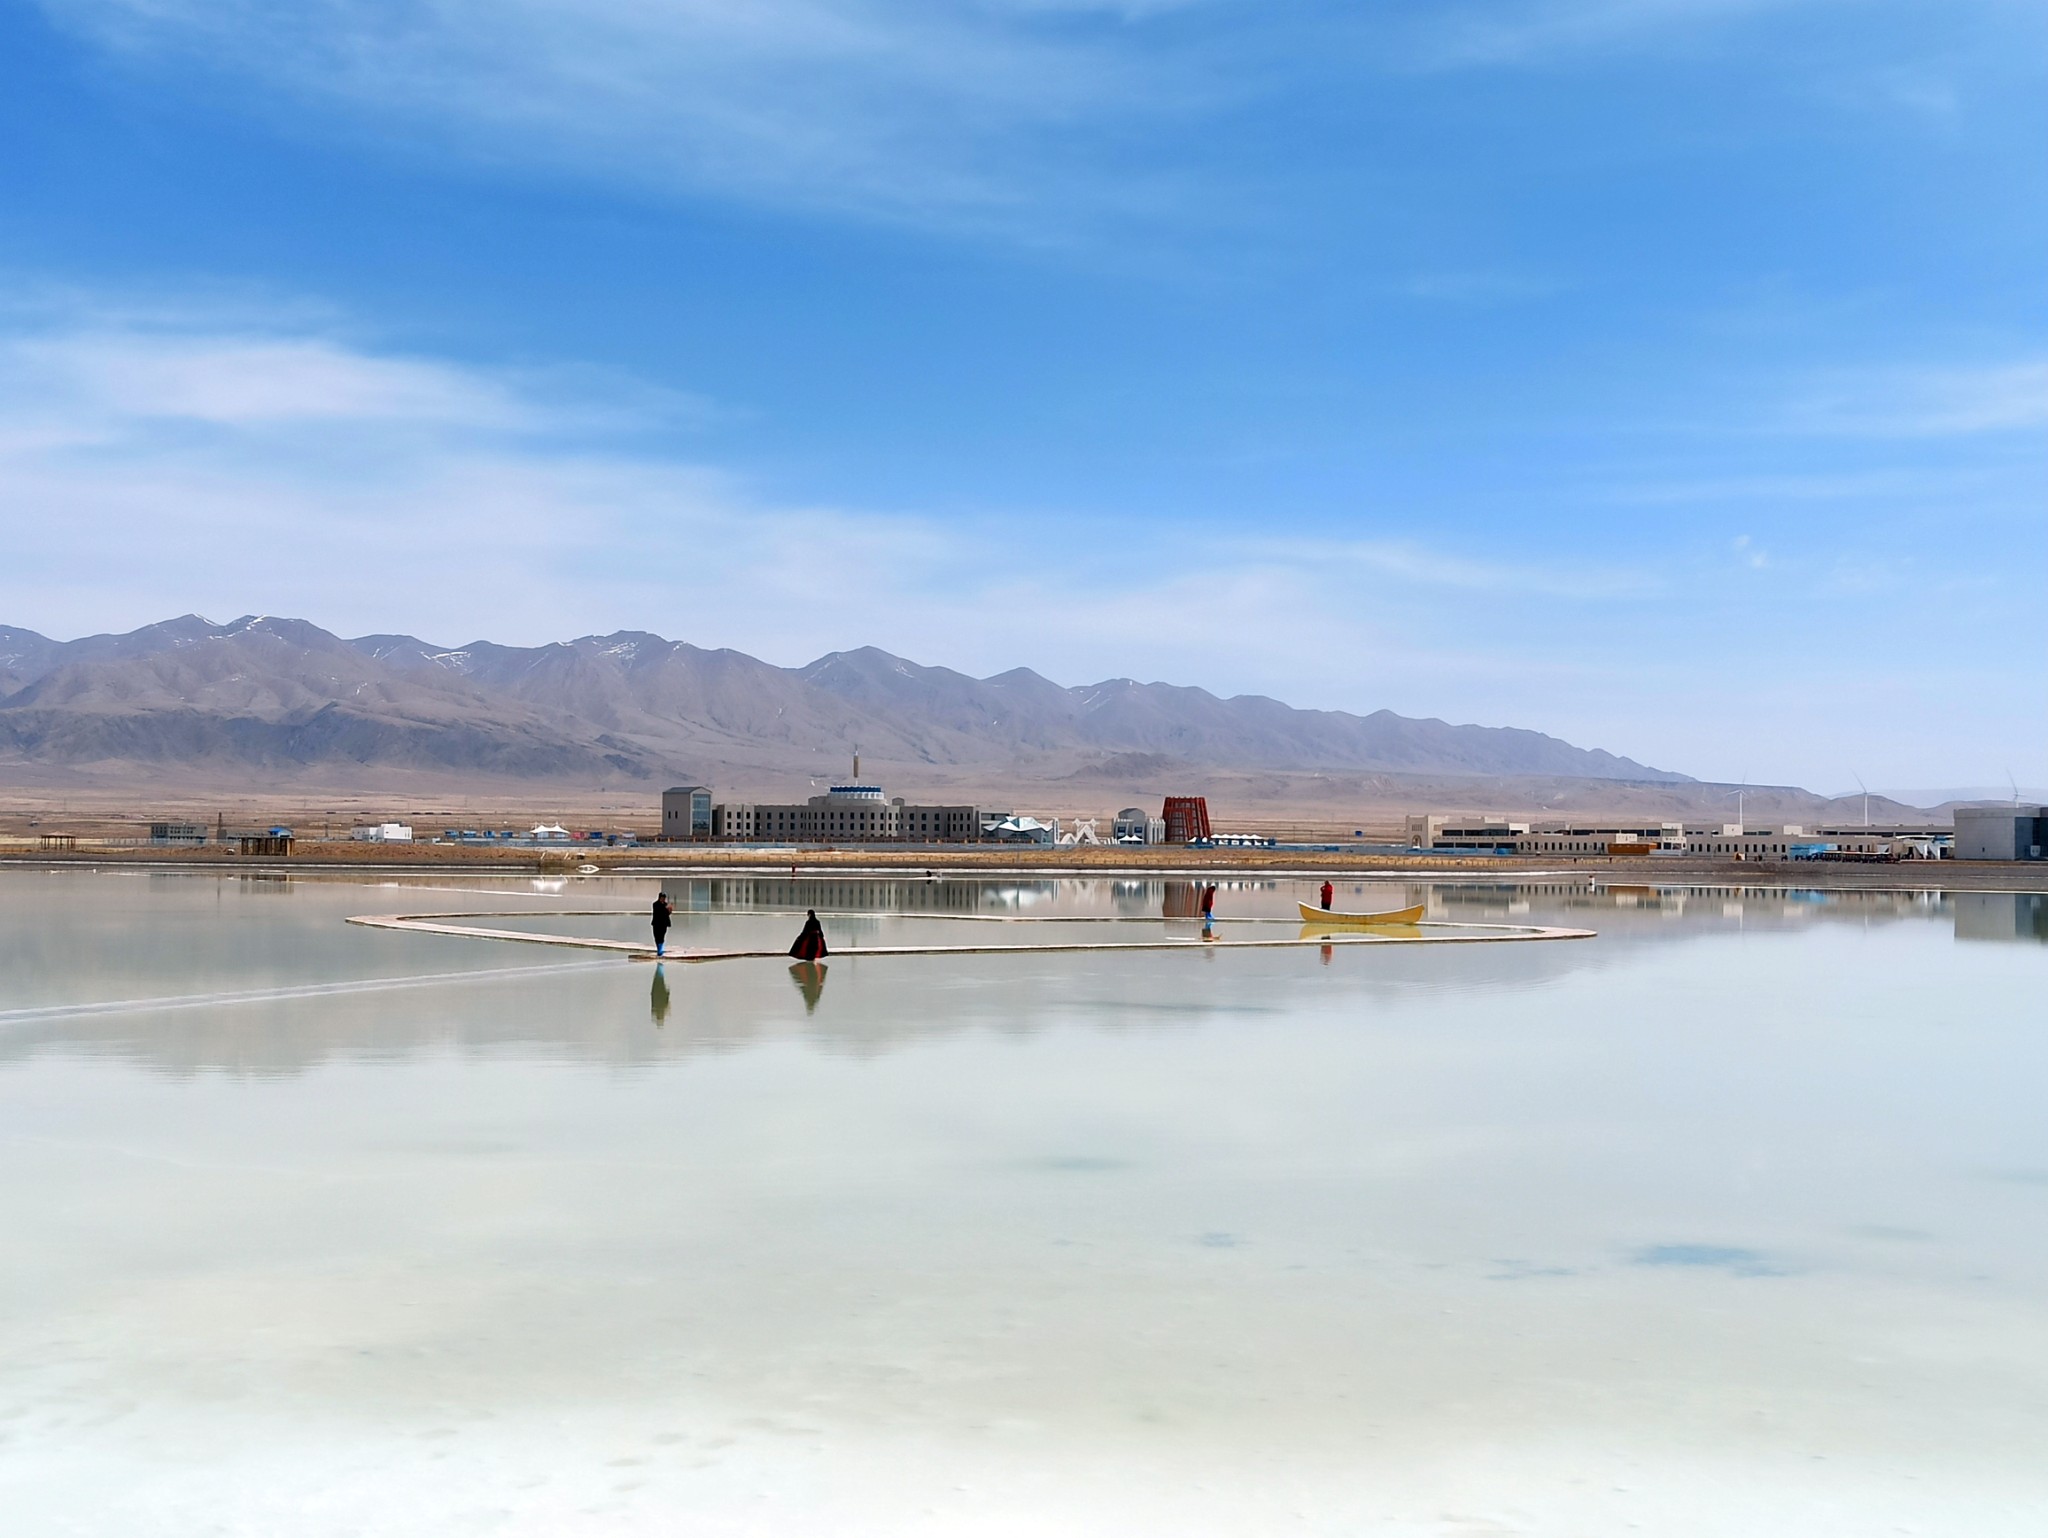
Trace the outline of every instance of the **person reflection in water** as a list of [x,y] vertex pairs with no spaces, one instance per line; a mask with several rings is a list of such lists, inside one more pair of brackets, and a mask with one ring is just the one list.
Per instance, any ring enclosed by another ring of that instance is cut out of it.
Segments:
[[822,926],[814,910],[807,910],[807,918],[803,927],[788,953],[799,961],[813,962],[823,959],[828,953]]
[[654,969],[650,993],[650,1011],[653,1022],[658,1028],[664,1024],[671,1007],[670,991],[666,982],[662,965],[658,962]]
[[807,1015],[814,1013],[821,999],[828,967],[821,962],[799,961],[792,964],[789,970],[792,978],[805,1002]]
[[665,937],[671,925],[673,908],[667,893],[663,891],[657,895],[651,910],[651,924],[656,956],[661,958],[665,953]]

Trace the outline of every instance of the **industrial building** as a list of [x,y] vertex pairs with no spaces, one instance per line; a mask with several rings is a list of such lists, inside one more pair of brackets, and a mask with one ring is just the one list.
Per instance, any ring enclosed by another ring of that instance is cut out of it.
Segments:
[[1407,840],[1411,849],[1529,855],[1596,856],[1687,855],[1754,860],[1939,858],[1946,839],[1937,829],[1870,827],[1807,829],[1800,825],[1748,826],[1741,823],[1597,825],[1582,823],[1533,823],[1496,818],[1433,814],[1407,818]]
[[2048,849],[2048,807],[2033,804],[1986,807],[1959,807],[1954,811],[1955,857],[1962,860],[1995,861],[2039,861]]
[[[753,844],[942,844],[987,843],[1063,845],[1098,842],[1093,822],[1085,819],[1064,835],[1057,822],[966,804],[919,804],[888,797],[881,785],[861,779],[855,754],[852,778],[800,803],[717,802],[709,786],[677,785],[662,793],[662,841]],[[1158,817],[1127,807],[1114,818],[1114,838],[1121,844],[1198,844],[1215,839],[1204,797],[1169,796]]]
[[860,781],[856,756],[854,778],[800,803],[713,802],[710,789],[700,786],[673,787],[663,793],[662,838],[667,841],[759,843],[961,843],[981,841],[986,826],[1009,818],[1009,812],[985,812],[975,806],[910,804],[903,798],[887,798],[881,785]]

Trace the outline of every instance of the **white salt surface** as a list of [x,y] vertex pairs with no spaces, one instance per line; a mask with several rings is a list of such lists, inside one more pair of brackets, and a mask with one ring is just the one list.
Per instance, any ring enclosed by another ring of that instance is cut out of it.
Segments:
[[[2040,1115],[2048,945],[1963,940],[1944,900],[1449,889],[1431,896],[1440,917],[1591,926],[1597,942],[1183,954],[833,959],[813,1006],[778,962],[533,969],[530,948],[347,928],[344,914],[402,905],[346,882],[261,891],[209,879],[0,875],[0,965],[42,1015],[0,1022],[0,1506],[7,1534],[1048,1534],[2041,1534],[2048,1521],[2048,1135]],[[949,889],[945,902],[1097,913],[1161,901],[1157,891]],[[1224,911],[1285,913],[1293,890],[1229,890]],[[108,1002],[212,994],[220,1005],[107,1011]],[[826,914],[828,934],[879,934],[898,920]],[[719,900],[760,897],[705,888],[696,933],[717,933]],[[414,976],[423,986],[258,994]],[[870,906],[937,900],[877,883]],[[633,907],[651,884],[600,885]]]

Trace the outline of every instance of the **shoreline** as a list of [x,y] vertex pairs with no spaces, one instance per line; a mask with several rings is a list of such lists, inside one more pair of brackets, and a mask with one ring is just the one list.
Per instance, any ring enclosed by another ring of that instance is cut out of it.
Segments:
[[1033,857],[1014,848],[806,849],[785,860],[760,849],[646,846],[603,849],[477,848],[473,846],[304,843],[290,856],[246,856],[223,849],[128,848],[0,851],[0,868],[57,871],[102,868],[279,875],[452,873],[568,877],[593,864],[596,876],[841,874],[948,879],[1000,876],[1050,879],[1096,876],[1187,880],[1198,875],[1281,878],[1338,875],[1385,881],[1498,880],[1504,882],[1563,880],[1622,886],[1696,885],[1855,890],[2048,892],[2048,862],[1910,861],[1871,863],[1592,856],[1543,858],[1272,850],[1058,849]]

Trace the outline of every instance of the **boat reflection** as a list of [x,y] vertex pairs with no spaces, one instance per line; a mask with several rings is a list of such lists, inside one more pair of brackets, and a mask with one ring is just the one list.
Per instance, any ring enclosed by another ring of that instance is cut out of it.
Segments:
[[[1420,924],[1379,924],[1368,926],[1312,922],[1303,922],[1296,937],[1302,941],[1365,938],[1410,940],[1425,938]],[[1326,944],[1323,948],[1326,953],[1332,948]]]

